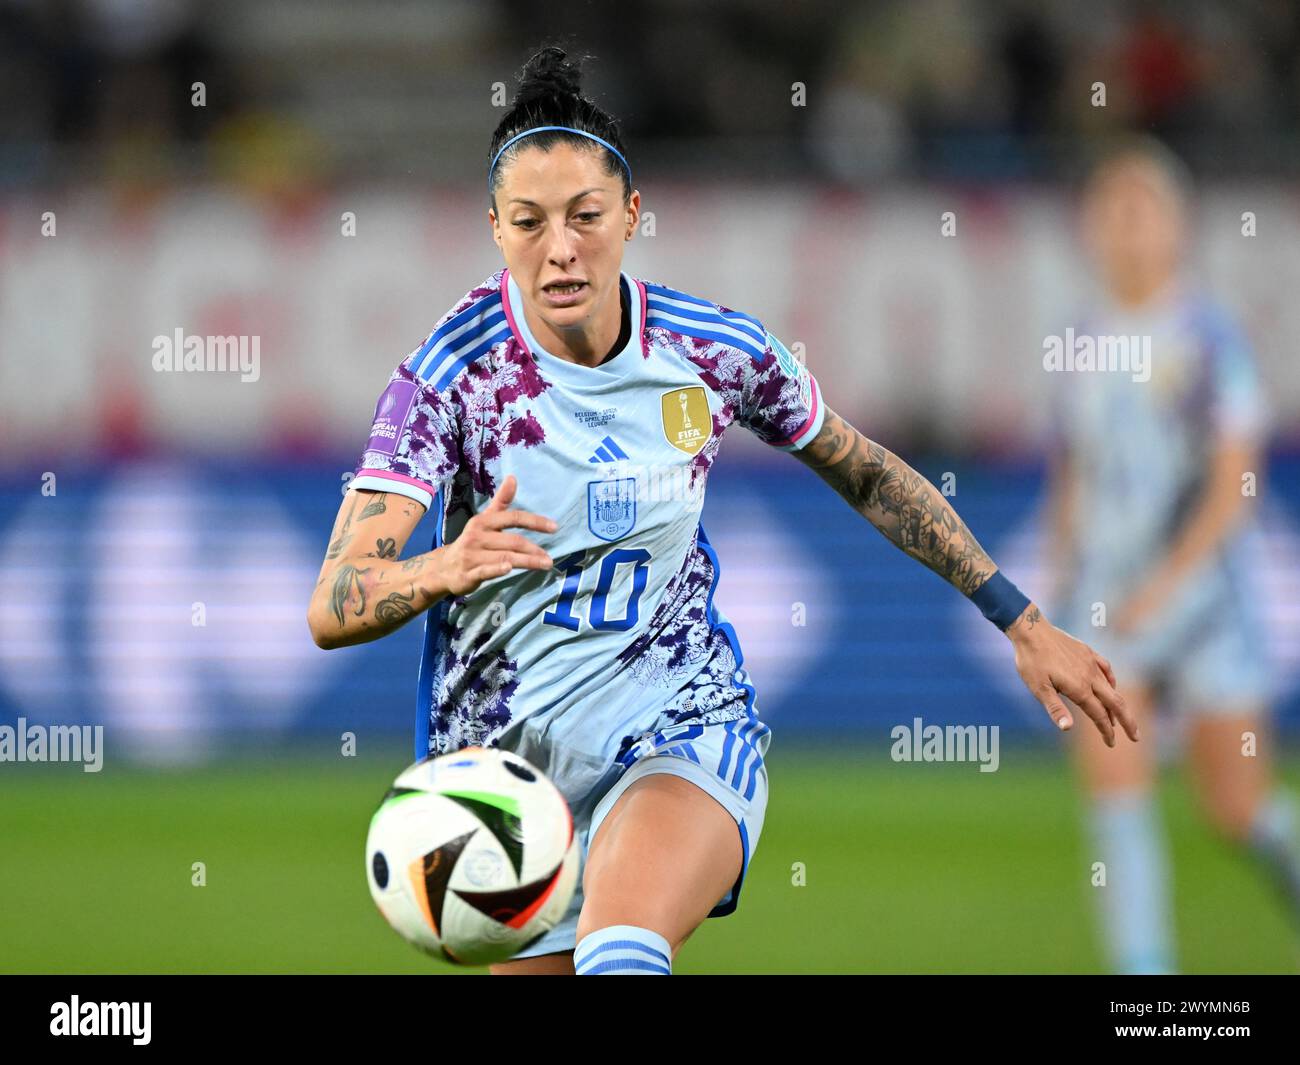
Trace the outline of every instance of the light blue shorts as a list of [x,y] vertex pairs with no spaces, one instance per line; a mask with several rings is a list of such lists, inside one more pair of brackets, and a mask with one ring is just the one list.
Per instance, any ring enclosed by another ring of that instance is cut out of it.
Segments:
[[[1126,679],[1160,688],[1172,710],[1197,715],[1214,715],[1267,704],[1274,694],[1276,677],[1268,657],[1266,640],[1249,580],[1235,566],[1206,566],[1197,576],[1187,580],[1157,614],[1130,635],[1117,634],[1110,627],[1094,626],[1085,588],[1076,589],[1075,602],[1052,621],[1109,660],[1122,693]],[[1112,587],[1110,603],[1120,604],[1125,597]],[[1106,601],[1104,594],[1097,594],[1097,601]]]
[[582,882],[590,842],[616,801],[637,780],[652,773],[669,773],[691,781],[716,799],[737,822],[743,853],[742,869],[734,885],[707,916],[722,917],[735,911],[743,882],[762,829],[768,797],[768,774],[763,760],[771,738],[770,728],[755,715],[719,724],[674,725],[643,737],[612,767],[596,790],[606,789],[595,802],[571,803],[582,858],[577,886],[568,911],[557,926],[513,957],[523,958],[576,949],[578,919],[584,900]]

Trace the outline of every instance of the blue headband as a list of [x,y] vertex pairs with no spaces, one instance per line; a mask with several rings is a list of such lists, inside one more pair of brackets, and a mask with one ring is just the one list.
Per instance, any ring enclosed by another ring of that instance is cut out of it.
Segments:
[[523,131],[508,140],[498,151],[492,161],[488,175],[488,186],[490,191],[493,171],[501,154],[517,141],[526,136],[543,131],[561,130],[577,134],[596,141],[614,153],[623,164],[627,172],[629,183],[631,182],[630,167],[622,154],[611,144],[607,141],[586,131],[569,127],[551,125],[538,127]]

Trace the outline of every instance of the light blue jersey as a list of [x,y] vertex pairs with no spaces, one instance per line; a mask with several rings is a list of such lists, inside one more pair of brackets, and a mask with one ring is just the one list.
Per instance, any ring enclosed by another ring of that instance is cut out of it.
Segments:
[[[429,612],[419,682],[418,758],[475,745],[502,745],[536,761],[573,803],[665,727],[742,722],[738,743],[767,730],[753,712],[754,694],[734,632],[713,601],[719,566],[700,524],[704,485],[725,429],[736,421],[778,449],[798,450],[817,434],[825,414],[814,378],[757,319],[706,300],[622,274],[621,282],[632,320],[627,347],[598,367],[579,366],[546,351],[529,330],[520,289],[503,269],[469,292],[439,322],[426,341],[399,364],[378,402],[370,439],[350,487],[406,494],[437,513],[436,544],[452,541],[511,473],[519,483],[513,507],[554,518],[559,530],[550,535],[525,532],[556,560],[551,571],[516,570],[463,596],[444,599]],[[742,796],[748,781],[738,765]]]
[[1262,441],[1267,432],[1268,409],[1245,335],[1223,308],[1195,290],[1171,288],[1163,297],[1137,312],[1103,302],[1074,328],[1075,348],[1086,338],[1097,355],[1094,366],[1106,365],[1102,352],[1123,350],[1124,360],[1111,359],[1109,369],[1087,368],[1057,374],[1052,395],[1056,437],[1053,444],[1067,455],[1079,487],[1074,508],[1075,569],[1068,603],[1063,605],[1057,622],[1094,646],[1116,666],[1171,680],[1180,696],[1198,706],[1228,706],[1266,696],[1267,682],[1251,569],[1259,563],[1258,533],[1249,519],[1187,579],[1157,617],[1125,641],[1112,640],[1105,628],[1094,626],[1097,602],[1112,610],[1139,586],[1171,548],[1203,495],[1213,448],[1226,435]]

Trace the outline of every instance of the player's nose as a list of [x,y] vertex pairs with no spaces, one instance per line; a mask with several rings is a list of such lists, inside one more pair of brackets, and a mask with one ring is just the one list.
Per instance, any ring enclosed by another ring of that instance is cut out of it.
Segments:
[[551,228],[551,236],[548,250],[549,262],[554,266],[563,270],[569,267],[576,257],[574,236],[567,226],[560,226]]

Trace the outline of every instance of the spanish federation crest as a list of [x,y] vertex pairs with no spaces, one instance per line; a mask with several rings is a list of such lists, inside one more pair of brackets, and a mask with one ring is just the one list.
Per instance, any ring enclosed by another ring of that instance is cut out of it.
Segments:
[[713,423],[704,386],[694,385],[680,388],[661,394],[661,407],[663,429],[668,443],[689,455],[696,455],[713,434]]
[[635,524],[636,516],[636,478],[620,478],[607,480],[588,482],[588,522],[590,531],[603,540],[612,541],[619,539],[631,531]]

